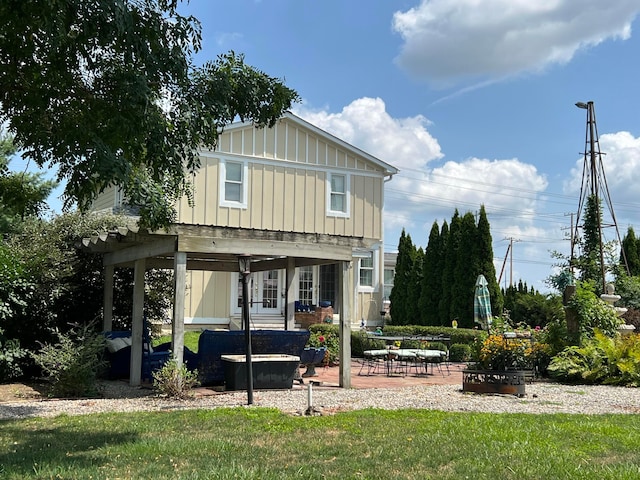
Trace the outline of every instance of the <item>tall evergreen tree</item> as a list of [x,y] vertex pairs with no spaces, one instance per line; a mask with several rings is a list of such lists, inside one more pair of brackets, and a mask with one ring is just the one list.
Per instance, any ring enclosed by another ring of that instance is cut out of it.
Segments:
[[423,324],[421,317],[420,300],[423,274],[424,252],[421,247],[415,250],[412,268],[409,278],[409,282],[407,312],[408,324]]
[[[632,276],[636,276],[640,275],[640,257],[638,249],[639,243],[632,226],[629,226],[626,234],[622,241],[620,256],[620,263],[624,272],[624,260],[626,256],[626,262],[629,269],[629,274]],[[623,250],[624,252],[624,258],[623,255]]]
[[480,264],[479,273],[484,275],[488,283],[493,315],[497,315],[502,312],[503,304],[502,294],[497,279],[494,261],[494,254],[492,244],[492,238],[490,230],[490,226],[484,205],[481,205],[479,215],[477,229],[477,252]]
[[439,303],[440,319],[446,325],[450,325],[451,321],[456,318],[452,316],[451,303],[454,293],[454,278],[457,262],[460,226],[461,221],[458,210],[456,209],[450,223],[448,235],[444,255],[444,264],[442,276],[442,295]]
[[390,296],[390,310],[392,323],[399,325],[405,325],[409,323],[410,319],[410,311],[408,306],[409,298],[409,288],[413,271],[413,266],[415,255],[415,248],[412,242],[410,235],[406,234],[403,228],[399,241],[394,280],[394,284]]
[[473,315],[473,302],[476,279],[480,270],[479,261],[477,253],[478,248],[477,231],[474,214],[468,212],[462,216],[460,224],[458,249],[452,287],[451,308],[451,314],[453,318],[457,318],[459,326],[465,328],[473,328],[474,324]]
[[440,230],[437,221],[434,221],[430,233],[428,242],[424,256],[422,282],[420,301],[420,307],[422,324],[431,326],[440,325],[438,303],[441,296],[442,284],[442,270],[441,266],[442,248]]
[[437,306],[438,325],[443,326],[450,326],[449,317],[442,317],[442,311],[440,305],[440,301],[444,293],[443,276],[446,260],[446,250],[450,235],[448,222],[445,220],[440,231],[439,248],[440,254],[438,259],[437,274],[439,277],[439,288],[436,294],[437,296],[437,304],[433,303]]

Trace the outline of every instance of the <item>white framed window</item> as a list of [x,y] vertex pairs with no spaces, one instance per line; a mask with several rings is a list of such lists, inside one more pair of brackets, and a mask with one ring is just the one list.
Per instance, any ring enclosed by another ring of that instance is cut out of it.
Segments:
[[380,286],[379,283],[379,269],[378,250],[372,250],[369,255],[358,254],[358,290],[362,292],[374,292],[378,290]]
[[248,180],[248,166],[246,162],[227,160],[222,160],[220,164],[220,205],[235,208],[247,208]]
[[374,287],[373,281],[374,265],[373,258],[372,256],[368,258],[361,258],[359,268],[359,285],[362,287]]
[[341,173],[329,173],[327,177],[327,215],[336,216],[348,218],[350,213],[350,192],[349,188],[350,179],[349,175]]
[[314,304],[314,266],[304,266],[298,268],[298,300],[300,305],[309,306]]
[[384,272],[384,285],[383,300],[387,300],[390,298],[390,294],[394,284],[395,269],[391,268],[385,267]]

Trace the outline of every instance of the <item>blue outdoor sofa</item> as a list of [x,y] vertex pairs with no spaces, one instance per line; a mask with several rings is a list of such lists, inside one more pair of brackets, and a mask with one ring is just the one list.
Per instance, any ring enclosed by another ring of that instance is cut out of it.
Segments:
[[[225,384],[225,373],[221,355],[242,355],[246,353],[245,332],[241,330],[231,331],[204,330],[199,337],[198,354],[184,347],[184,362],[187,368],[192,371],[197,369],[200,382],[202,386],[221,385]],[[294,331],[272,330],[256,330],[251,332],[252,346],[252,354],[284,354],[305,357],[304,350],[310,336],[309,330]],[[151,348],[147,346],[143,347],[142,374],[142,380],[152,380],[152,372],[162,367],[169,358],[171,346],[170,342]],[[110,365],[107,376],[112,379],[129,378],[131,347],[127,346],[113,352],[107,351],[107,359]],[[131,331],[113,331],[104,333],[107,339],[124,338],[131,337]]]
[[[198,365],[199,379],[202,385],[222,385],[225,381],[225,375],[223,362],[221,358],[222,355],[242,355],[246,353],[245,331],[241,330],[235,331],[227,331],[205,330],[200,334],[198,349]],[[290,330],[253,330],[251,334],[251,341],[252,354],[258,355],[263,354],[285,354],[301,357],[311,333],[307,330],[294,331]]]

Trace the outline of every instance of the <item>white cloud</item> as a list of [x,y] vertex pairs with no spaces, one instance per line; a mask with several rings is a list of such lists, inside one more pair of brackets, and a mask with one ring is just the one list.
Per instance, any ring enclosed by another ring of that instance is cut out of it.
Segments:
[[581,49],[591,47],[611,38],[627,39],[631,32],[631,23],[640,9],[638,0],[612,0],[605,2],[597,0],[482,0],[422,0],[418,6],[404,12],[395,12],[392,26],[404,39],[403,49],[395,61],[415,77],[427,79],[435,84],[445,85],[468,79],[479,81],[506,77],[523,72],[539,71],[551,65],[567,63]]
[[[425,246],[434,220],[441,226],[444,220],[450,221],[456,207],[461,214],[478,211],[481,204],[485,206],[494,237],[494,254],[499,258],[504,255],[504,237],[521,238],[523,242],[536,241],[541,238],[548,239],[538,244],[529,244],[526,255],[548,264],[532,266],[549,271],[549,248],[549,237],[554,236],[557,241],[559,228],[555,222],[538,224],[542,193],[548,188],[547,178],[533,166],[514,159],[493,159],[471,158],[456,162],[452,161],[439,165],[443,156],[439,143],[428,131],[429,121],[422,116],[400,119],[392,118],[381,99],[361,98],[348,105],[339,113],[303,108],[296,109],[295,113],[318,127],[399,168],[400,172],[385,186],[385,250],[394,251],[403,227],[416,245]],[[518,257],[525,255],[524,247],[518,247]],[[538,274],[543,279],[547,274]]]
[[387,113],[384,101],[379,98],[369,98],[365,97],[354,101],[335,114],[324,111],[298,107],[294,112],[316,126],[400,169],[424,167],[427,163],[443,157],[438,141],[427,131],[428,120],[421,115],[400,119],[393,118]]
[[[639,216],[640,208],[638,201],[637,186],[640,182],[640,139],[625,131],[600,135],[599,141],[606,184],[618,225],[623,235],[627,225],[638,224],[640,220]],[[580,192],[585,165],[584,158],[578,158],[570,173],[570,177],[564,184],[564,193],[576,195]],[[603,208],[603,216],[605,221],[609,222],[610,211],[605,204]],[[606,192],[605,185],[601,182],[599,188],[601,198],[606,198]],[[587,158],[587,176],[590,168],[590,158]]]

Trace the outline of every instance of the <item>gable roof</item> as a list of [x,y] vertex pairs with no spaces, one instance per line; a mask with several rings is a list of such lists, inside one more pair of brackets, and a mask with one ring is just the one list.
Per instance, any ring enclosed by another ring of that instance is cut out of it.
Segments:
[[[286,112],[281,118],[293,123],[301,127],[309,130],[319,137],[336,144],[342,148],[358,156],[375,165],[384,171],[384,176],[392,176],[398,173],[399,170],[395,167],[364,151],[325,131],[290,112]],[[225,127],[224,131],[231,131],[252,125],[252,122],[235,122]]]

